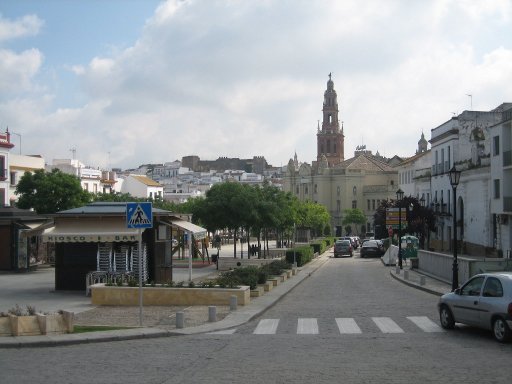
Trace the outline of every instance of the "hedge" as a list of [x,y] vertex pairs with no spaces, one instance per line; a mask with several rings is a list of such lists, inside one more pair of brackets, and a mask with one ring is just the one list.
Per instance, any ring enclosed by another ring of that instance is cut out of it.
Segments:
[[312,260],[313,256],[313,248],[308,245],[305,246],[302,246],[293,248],[286,251],[286,261],[291,264],[293,264],[294,256],[298,267],[302,266]]

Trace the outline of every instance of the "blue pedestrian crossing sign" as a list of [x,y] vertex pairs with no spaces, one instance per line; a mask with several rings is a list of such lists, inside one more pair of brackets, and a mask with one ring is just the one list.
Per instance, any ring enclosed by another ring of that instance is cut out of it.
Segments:
[[127,228],[152,228],[153,224],[152,211],[152,203],[148,202],[140,202],[136,203],[126,203],[126,212]]

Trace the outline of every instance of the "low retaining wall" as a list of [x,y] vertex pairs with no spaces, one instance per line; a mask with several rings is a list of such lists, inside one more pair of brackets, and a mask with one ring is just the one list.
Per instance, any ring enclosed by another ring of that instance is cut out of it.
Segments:
[[[512,260],[500,258],[481,258],[462,256],[458,256],[457,260],[458,266],[458,276],[460,284],[476,274],[488,271],[497,271],[512,270]],[[428,251],[422,250],[418,250],[418,269],[442,281],[448,282],[452,282],[452,275],[453,255]]]
[[[146,287],[142,287],[143,297],[143,305],[150,305],[160,306],[171,305],[230,305],[230,296],[237,296],[237,305],[246,305],[250,303],[250,288],[247,286],[232,289],[228,288],[181,288],[159,287]],[[106,286],[103,284],[96,284],[91,286],[91,304],[96,305],[133,306],[139,305],[139,287],[128,287]]]

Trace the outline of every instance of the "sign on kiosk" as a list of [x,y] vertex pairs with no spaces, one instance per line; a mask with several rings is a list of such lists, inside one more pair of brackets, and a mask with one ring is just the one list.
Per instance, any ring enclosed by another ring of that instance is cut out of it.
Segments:
[[152,209],[152,203],[148,202],[141,202],[137,203],[126,203],[126,210],[127,228],[152,228],[153,224]]

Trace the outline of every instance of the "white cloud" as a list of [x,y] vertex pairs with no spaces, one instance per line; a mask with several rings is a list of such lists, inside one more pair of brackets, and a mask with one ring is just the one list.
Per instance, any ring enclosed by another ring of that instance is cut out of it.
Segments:
[[33,88],[32,79],[39,70],[43,60],[43,56],[39,50],[35,49],[30,49],[18,54],[9,50],[0,49],[0,88],[5,95],[13,93],[20,93],[31,90]]
[[39,18],[35,15],[27,15],[15,21],[11,21],[3,18],[0,13],[0,42],[5,41],[12,39],[17,38],[28,36],[32,36],[37,35],[44,24],[44,21]]
[[[161,4],[146,23],[138,40],[129,48],[116,50],[108,57],[97,56],[69,68],[80,80],[80,91],[89,101],[80,108],[50,110],[52,96],[46,95],[39,101],[36,92],[24,101],[0,103],[0,113],[8,114],[31,138],[24,139],[24,147],[32,153],[43,147],[50,158],[69,156],[69,148],[76,145],[78,157],[88,164],[105,167],[108,151],[112,165],[127,168],[150,162],[164,162],[195,154],[204,159],[214,159],[218,156],[247,157],[262,155],[273,165],[286,164],[296,150],[300,160],[310,162],[316,158],[316,126],[322,115],[321,110],[328,72],[332,72],[345,131],[345,156],[349,158],[360,143],[387,156],[413,154],[422,131],[429,137],[429,130],[470,106],[466,93],[472,93],[475,109],[490,109],[511,98],[506,86],[511,80],[512,52],[503,31],[511,29],[507,21],[512,13],[508,2],[494,1],[480,8],[464,1],[442,0],[427,2],[393,1],[389,2],[333,1],[329,2],[285,1],[238,2],[226,1],[168,1]],[[32,78],[41,67],[42,54],[28,50],[31,54],[9,54],[26,65],[8,65],[23,89],[30,90]],[[51,139],[37,135],[43,125],[51,134]],[[31,104],[31,111],[17,118],[16,113]],[[0,72],[0,83],[9,86],[7,77]]]

